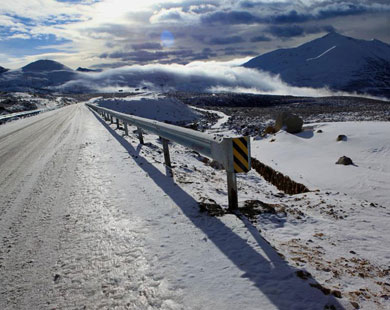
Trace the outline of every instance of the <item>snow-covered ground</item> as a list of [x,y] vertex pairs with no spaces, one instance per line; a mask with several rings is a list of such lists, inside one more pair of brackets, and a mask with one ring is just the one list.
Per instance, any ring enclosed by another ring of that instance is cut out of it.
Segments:
[[0,129],[1,185],[0,248],[0,309],[80,308],[177,309],[323,309],[325,304],[339,305],[334,296],[326,296],[294,275],[294,270],[260,236],[252,226],[233,215],[216,218],[200,212],[194,187],[183,188],[187,175],[195,186],[203,184],[206,177],[213,181],[205,188],[211,192],[213,185],[224,191],[225,184],[222,171],[213,178],[213,169],[198,160],[196,154],[174,147],[171,156],[177,167],[177,184],[167,175],[161,160],[161,152],[157,137],[147,136],[148,145],[140,146],[133,135],[124,139],[122,131],[115,131],[80,104],[4,125]]
[[38,96],[33,95],[29,93],[17,92],[11,94],[17,100],[23,100],[31,102],[35,104],[38,108],[39,109],[53,109],[58,107],[59,106],[63,106],[63,99],[62,97],[50,98],[46,98]]
[[226,134],[226,132],[229,130],[225,127],[224,127],[229,119],[229,116],[222,112],[218,111],[209,110],[196,107],[190,107],[194,110],[200,111],[203,112],[210,112],[217,115],[218,118],[216,123],[210,126],[210,128],[206,131],[209,133],[215,133],[222,132]]
[[201,116],[195,111],[176,99],[163,96],[156,93],[151,93],[147,94],[143,94],[121,98],[95,98],[90,100],[89,102],[105,108],[111,109],[120,112],[160,121],[177,122],[190,122],[197,119]]
[[47,95],[41,94],[41,95],[22,92],[15,92],[11,93],[2,93],[0,96],[0,113],[5,115],[27,111],[37,110],[46,111],[62,107],[66,105],[73,104],[77,102],[75,99],[67,97],[61,96],[51,95]]
[[[338,123],[320,123],[307,125],[302,133],[295,135],[282,131],[265,139],[254,141],[252,145],[252,156],[281,172],[286,174],[295,180],[306,185],[311,189],[320,189],[324,191],[347,193],[349,196],[390,207],[390,122],[340,122]],[[350,157],[355,165],[346,166],[334,164],[342,156]],[[336,141],[339,135],[346,135],[345,140]]]
[[[387,309],[389,305],[390,282],[388,265],[390,241],[390,229],[387,219],[390,213],[388,204],[379,205],[358,197],[339,188],[327,188],[311,183],[306,184],[320,190],[300,195],[290,196],[281,194],[277,189],[263,180],[254,170],[246,175],[238,175],[240,206],[248,205],[251,200],[260,201],[267,204],[271,209],[257,209],[257,214],[251,218],[253,226],[247,222],[245,227],[238,225],[235,231],[243,230],[252,233],[261,232],[260,240],[263,236],[280,254],[291,272],[308,277],[307,284],[340,297],[335,302],[350,310],[358,306],[364,309]],[[197,201],[203,201],[212,205],[227,207],[225,172],[211,168],[203,158],[173,143],[170,148],[174,167],[175,181]],[[321,127],[324,140],[312,146],[322,154],[322,159],[335,165],[333,150],[325,145],[326,138],[331,136],[336,146],[353,141],[358,137],[357,132],[366,133],[368,137],[375,133],[375,141],[353,144],[352,150],[358,154],[357,148],[368,149],[379,148],[387,142],[388,123],[360,123],[360,129],[354,128],[355,136],[348,128],[349,123],[315,124],[313,128],[309,128],[298,138],[308,142],[314,131]],[[148,135],[145,138],[149,148],[144,148],[144,158],[153,163],[164,173],[163,161],[160,148],[155,148],[159,143],[156,136]],[[260,150],[271,153],[273,145],[269,140],[253,141],[254,156]],[[388,193],[386,182],[369,197],[387,197]],[[371,160],[387,165],[388,154],[378,154],[378,158]],[[370,186],[369,181],[382,173],[378,170],[368,169],[365,173],[372,173],[366,184]],[[284,154],[283,160],[294,162],[294,152],[287,156],[288,150],[278,152]],[[340,155],[349,155],[363,167],[364,156],[357,157],[349,153]],[[338,134],[346,134],[347,141],[335,142]],[[306,179],[298,177],[293,172],[290,177],[305,184]],[[296,308],[313,309],[307,304],[298,304]],[[223,215],[222,221],[231,220],[235,216]],[[130,142],[136,147],[138,142],[133,134]],[[287,133],[282,132],[276,135],[276,142]],[[288,173],[275,163],[275,169]],[[379,178],[386,181],[386,172]],[[220,113],[221,121],[228,118]],[[219,131],[215,126],[209,132]],[[297,139],[297,136],[290,135],[289,139]],[[345,181],[338,182],[347,188]],[[300,160],[304,157],[302,153],[298,153]],[[333,137],[332,125],[337,136]],[[219,121],[218,125],[223,127],[223,122]],[[324,145],[324,149],[319,149],[319,145]],[[286,142],[288,149],[293,147]],[[275,162],[264,161],[270,165]],[[336,129],[345,129],[342,133]],[[291,142],[298,149],[297,143]],[[358,168],[341,166],[341,168]],[[265,158],[257,156],[261,161]],[[230,136],[233,132],[226,131]],[[319,300],[315,308],[320,305]],[[327,176],[332,173],[328,171]],[[310,275],[305,274],[306,270]]]
[[[225,171],[213,169],[205,158],[176,144],[169,144],[174,177],[170,178],[164,166],[160,140],[155,135],[144,135],[145,145],[140,145],[131,126],[128,137],[80,104],[1,126],[0,131],[0,171],[3,178],[0,182],[0,199],[6,203],[0,207],[0,283],[0,309],[75,308],[186,309],[355,309],[357,304],[363,309],[388,309],[390,291],[389,266],[390,230],[387,219],[390,214],[389,206],[372,204],[340,190],[323,190],[322,185],[314,186],[321,191],[292,196],[284,195],[253,171],[238,177],[240,206],[253,204],[249,218],[227,213],[219,217],[200,211],[198,202],[204,202],[223,214],[227,204]],[[253,148],[261,143],[264,150],[281,142],[284,133],[280,133],[272,143],[266,140],[254,141]],[[349,140],[337,144],[353,142],[352,133],[345,131],[337,134],[346,134]],[[358,157],[350,155],[359,167]],[[324,137],[329,130],[322,126]]]

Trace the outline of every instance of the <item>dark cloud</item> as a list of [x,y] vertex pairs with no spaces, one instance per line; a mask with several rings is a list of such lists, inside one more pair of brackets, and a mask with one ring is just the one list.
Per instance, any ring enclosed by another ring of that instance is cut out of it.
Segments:
[[196,61],[205,60],[218,56],[218,54],[211,49],[209,48],[204,48],[201,52],[195,53],[191,54],[193,55],[188,55],[185,59],[181,57],[172,59],[172,61],[167,63],[173,63],[186,64],[192,61]]
[[268,37],[264,35],[258,35],[260,36],[252,37],[250,40],[250,42],[266,42],[271,41],[271,38]]
[[291,10],[286,13],[276,13],[272,10],[264,11],[259,10],[259,16],[258,16],[246,11],[231,11],[227,12],[221,11],[206,15],[201,18],[202,22],[205,24],[223,24],[227,25],[244,24],[280,24],[297,23],[301,23],[306,22],[312,19],[316,19],[317,18],[309,14],[299,13],[295,10]]
[[311,21],[315,21],[344,16],[351,16],[375,12],[390,11],[390,5],[380,4],[373,2],[369,2],[360,4],[335,0],[331,0],[318,3],[313,2],[311,5],[306,5],[289,2],[275,2],[271,3],[247,1],[243,1],[237,6],[244,10],[219,11],[204,15],[201,19],[204,24],[223,24],[227,25],[244,24],[280,24],[303,23]]
[[192,6],[190,9],[190,11],[194,13],[201,14],[212,12],[216,10],[217,8],[217,6],[213,4],[201,4],[203,5]]
[[202,23],[207,24],[215,24],[215,23],[231,25],[240,24],[252,24],[256,23],[261,22],[261,20],[252,14],[248,12],[244,11],[232,11],[228,12],[217,12],[203,16],[202,17],[201,19]]
[[320,26],[310,26],[291,25],[285,26],[287,25],[279,26],[273,25],[269,27],[265,29],[265,31],[271,34],[275,37],[283,38],[289,38],[301,36],[308,34],[314,34],[324,32],[336,32],[336,29],[332,26],[328,25]]
[[183,20],[182,19],[181,11],[176,10],[173,10],[169,11],[163,11],[160,15],[159,13],[158,22],[165,22],[163,21],[172,22]]
[[223,55],[236,55],[238,52],[238,48],[234,47],[227,47],[220,50],[221,51],[225,54]]
[[245,41],[242,37],[238,36],[232,36],[228,37],[218,37],[212,38],[209,42],[210,44],[215,45],[224,45],[240,43],[245,42]]
[[182,29],[186,27],[182,27],[180,30],[177,26],[177,28],[169,29],[164,29],[160,31],[149,32],[148,34],[147,34],[149,38],[154,39],[161,39],[161,35],[163,32],[164,31],[169,31],[173,35],[175,39],[183,38],[187,37],[187,32]]
[[162,48],[161,44],[160,43],[156,43],[146,42],[147,43],[133,44],[130,46],[135,50],[161,50]]
[[294,25],[290,26],[271,26],[267,28],[267,31],[271,34],[276,37],[287,38],[299,36],[303,35],[305,32],[303,27],[297,25]]
[[205,34],[199,33],[197,33],[190,36],[197,41],[201,42],[205,42],[205,41],[207,37],[207,35]]
[[240,3],[240,7],[247,9],[249,9],[253,8],[258,4],[251,1],[243,1],[241,2]]
[[348,3],[337,3],[339,4],[335,4],[328,6],[323,7],[325,8],[319,8],[315,16],[319,19],[333,18],[335,17],[353,15],[357,15],[374,11],[378,9],[378,7],[374,6],[367,5],[363,5]]
[[363,3],[354,3],[351,1],[347,2],[343,1],[332,0],[314,4],[307,6],[297,6],[297,9],[291,8],[291,4],[287,3],[284,5],[286,6],[285,10],[289,10],[288,13],[275,14],[271,13],[264,19],[273,24],[302,23],[309,21],[316,21],[338,17],[360,15],[375,12],[390,11],[390,5],[385,5],[379,4],[374,1]]
[[323,26],[309,26],[305,27],[305,33],[308,34],[314,34],[324,32],[337,32],[337,31],[333,26],[329,25],[325,25]]
[[312,18],[312,16],[305,14],[299,13],[295,10],[292,10],[285,14],[280,14],[270,17],[269,20],[270,23],[278,24],[285,23],[301,23],[306,22]]
[[202,60],[209,59],[209,57],[215,57],[218,55],[209,48],[205,48],[199,52],[195,52],[190,49],[183,49],[168,51],[153,51],[139,50],[127,52],[128,51],[117,51],[110,53],[104,53],[100,55],[100,58],[107,59],[119,59],[123,61],[134,63],[151,63],[155,62],[162,63],[177,63],[184,64],[196,60]]
[[216,57],[217,55],[216,51],[215,53],[211,48],[204,48],[201,53],[200,52],[198,56],[197,55],[197,59],[200,59],[199,57],[199,56],[202,57],[201,59],[207,59],[211,57]]
[[219,50],[223,55],[230,56],[236,56],[240,57],[245,56],[255,56],[259,54],[259,53],[255,51],[247,50],[235,47],[225,47],[227,48],[219,49]]
[[100,57],[102,58],[121,59],[125,61],[129,61],[144,62],[150,61],[161,60],[166,59],[172,56],[181,56],[185,57],[194,55],[192,50],[163,51],[156,51],[152,52],[144,50],[139,50],[137,51],[133,51],[129,52],[123,51],[118,51],[110,53],[103,53]]

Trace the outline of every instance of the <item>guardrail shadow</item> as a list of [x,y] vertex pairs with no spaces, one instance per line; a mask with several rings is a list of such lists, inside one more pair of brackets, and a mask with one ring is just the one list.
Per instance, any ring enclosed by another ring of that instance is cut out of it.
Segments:
[[157,186],[161,188],[175,203],[195,226],[200,229],[219,250],[244,273],[241,277],[249,279],[279,310],[302,309],[318,310],[329,309],[345,309],[332,294],[326,296],[319,290],[310,286],[309,283],[318,284],[313,278],[305,281],[296,276],[296,269],[283,260],[273,248],[263,239],[257,229],[244,218],[244,224],[252,235],[265,255],[256,250],[217,217],[212,217],[207,215],[199,216],[198,202],[178,185],[174,183],[173,178],[165,175],[140,155],[140,147],[135,148],[124,138],[120,135],[95,113],[93,113],[96,117],[109,132],[126,150],[137,165],[147,173]]

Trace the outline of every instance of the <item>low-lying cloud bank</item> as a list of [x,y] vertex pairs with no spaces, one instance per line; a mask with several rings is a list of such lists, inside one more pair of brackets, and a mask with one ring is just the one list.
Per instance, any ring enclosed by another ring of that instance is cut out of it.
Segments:
[[136,88],[146,87],[147,89],[161,92],[174,91],[217,92],[225,91],[282,95],[309,96],[351,95],[346,93],[338,92],[333,92],[325,88],[319,89],[293,87],[283,82],[278,76],[252,69],[240,67],[246,61],[242,59],[228,62],[194,62],[186,65],[174,64],[166,64],[136,65],[110,69],[100,73],[82,73],[78,74],[77,78],[58,87],[58,89],[67,92],[114,92],[120,89],[124,91],[132,91]]

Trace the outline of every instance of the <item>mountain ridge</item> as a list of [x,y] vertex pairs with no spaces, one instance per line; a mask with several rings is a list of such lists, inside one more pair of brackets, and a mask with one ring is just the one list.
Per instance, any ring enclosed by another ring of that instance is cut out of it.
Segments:
[[333,90],[348,91],[353,91],[361,93],[380,94],[390,95],[390,45],[376,39],[368,41],[348,37],[334,32],[292,48],[280,49],[255,57],[243,65],[245,67],[269,72],[279,75],[283,81],[293,86],[318,88],[327,87]]
[[4,73],[5,72],[9,71],[10,70],[1,66],[0,67],[0,74]]

